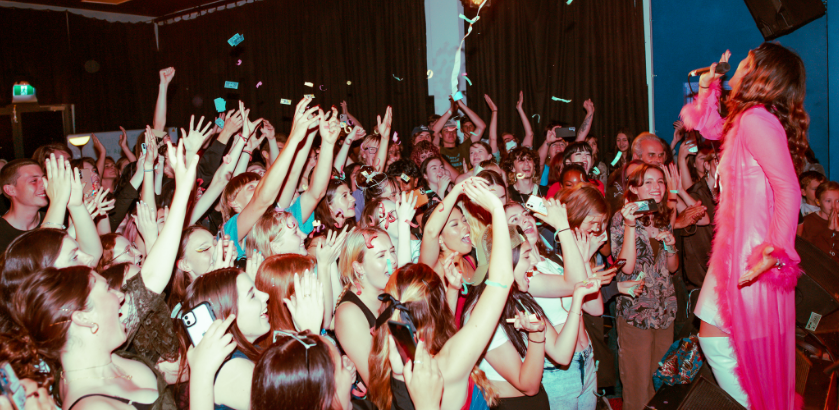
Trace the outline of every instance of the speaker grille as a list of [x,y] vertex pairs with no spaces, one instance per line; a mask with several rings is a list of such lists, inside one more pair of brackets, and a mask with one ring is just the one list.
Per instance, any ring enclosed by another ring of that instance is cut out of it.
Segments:
[[682,404],[678,409],[702,409],[725,410],[744,410],[744,407],[721,389],[701,376],[694,385]]

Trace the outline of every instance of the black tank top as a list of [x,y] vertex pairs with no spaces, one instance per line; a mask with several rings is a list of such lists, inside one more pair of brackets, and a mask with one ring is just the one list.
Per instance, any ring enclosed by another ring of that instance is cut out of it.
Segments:
[[78,399],[70,406],[68,410],[72,410],[75,405],[82,400],[89,397],[100,396],[119,401],[126,404],[133,406],[136,410],[149,410],[153,407],[154,403],[137,403],[130,400],[114,396],[107,395],[103,394],[89,394],[83,396]]
[[358,297],[351,289],[348,289],[341,298],[338,303],[339,305],[345,302],[354,304],[359,307],[365,316],[371,329],[375,327],[377,317],[373,313]]

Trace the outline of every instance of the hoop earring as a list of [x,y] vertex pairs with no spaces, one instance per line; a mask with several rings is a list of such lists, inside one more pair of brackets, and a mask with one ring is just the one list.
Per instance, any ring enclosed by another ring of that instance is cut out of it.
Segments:
[[91,332],[92,334],[96,334],[97,333],[99,329],[99,325],[96,323],[94,323],[92,329],[91,327]]

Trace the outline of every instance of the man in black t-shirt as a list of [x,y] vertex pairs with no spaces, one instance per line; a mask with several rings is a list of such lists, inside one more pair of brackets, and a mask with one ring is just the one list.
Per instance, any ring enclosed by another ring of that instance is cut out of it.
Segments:
[[10,243],[19,236],[40,226],[42,216],[38,211],[49,203],[43,181],[44,175],[40,165],[36,161],[29,159],[18,159],[10,162],[0,170],[0,184],[3,190],[3,194],[10,200],[11,204],[9,211],[0,218],[0,252],[4,252]]

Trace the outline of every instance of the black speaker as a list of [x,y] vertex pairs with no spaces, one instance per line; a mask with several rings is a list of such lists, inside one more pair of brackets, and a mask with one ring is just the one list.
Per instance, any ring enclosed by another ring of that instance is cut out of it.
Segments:
[[644,409],[653,408],[659,410],[692,410],[701,409],[724,410],[747,410],[717,385],[700,375],[689,385],[662,386]]
[[769,41],[792,32],[812,21],[821,17],[827,12],[822,0],[744,0],[765,40]]
[[[796,315],[796,323],[803,328],[813,331],[817,328],[822,318],[839,309],[839,264],[830,258],[826,253],[800,237],[796,237],[795,248],[801,259],[800,266],[804,273],[799,279],[795,291]],[[829,329],[835,331],[839,329]]]

